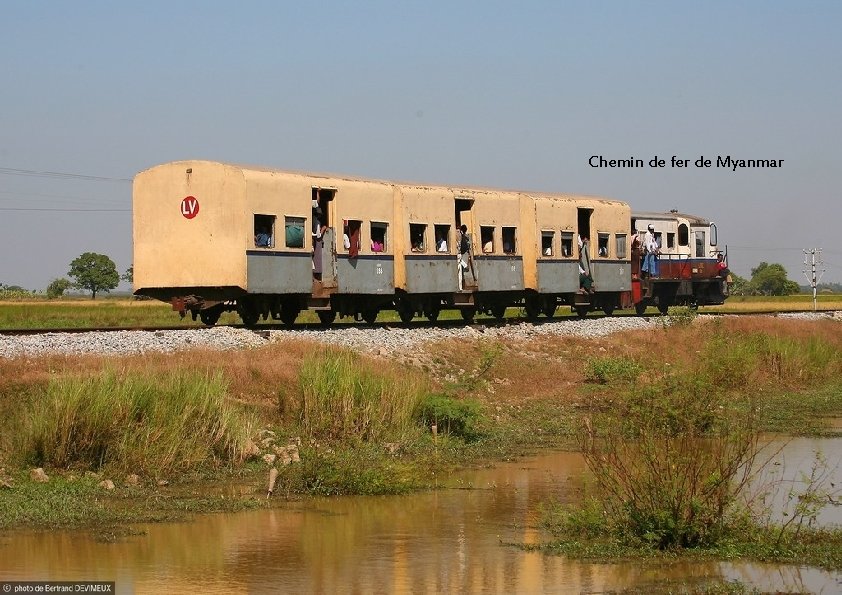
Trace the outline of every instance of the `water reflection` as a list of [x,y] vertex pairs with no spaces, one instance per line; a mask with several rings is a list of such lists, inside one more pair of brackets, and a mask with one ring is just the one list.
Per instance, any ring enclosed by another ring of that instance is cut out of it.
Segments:
[[741,580],[767,590],[800,590],[838,592],[839,574],[750,564],[688,564],[656,567],[633,564],[586,564],[511,547],[507,543],[537,543],[544,537],[534,526],[539,502],[554,499],[575,501],[585,464],[577,453],[554,453],[531,460],[462,473],[442,490],[408,496],[315,499],[285,504],[282,508],[229,515],[206,515],[187,523],[144,526],[146,534],[111,544],[97,543],[81,533],[8,534],[0,540],[0,580],[115,580],[120,593],[176,592],[237,593],[303,592],[416,593],[467,592],[488,593],[595,592],[654,584],[671,578],[689,581],[718,576]]

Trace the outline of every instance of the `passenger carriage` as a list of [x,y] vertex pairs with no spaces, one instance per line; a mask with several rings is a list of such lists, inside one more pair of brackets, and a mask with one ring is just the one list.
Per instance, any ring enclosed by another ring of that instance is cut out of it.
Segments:
[[[558,305],[569,305],[582,316],[597,308],[609,314],[616,308],[631,306],[634,293],[631,260],[630,208],[623,202],[580,196],[399,183],[344,176],[285,171],[204,161],[180,161],[157,166],[136,175],[133,191],[134,293],[171,302],[175,310],[214,325],[223,311],[236,311],[248,327],[267,317],[292,324],[302,309],[314,310],[326,325],[338,315],[374,322],[382,309],[394,309],[405,322],[420,314],[436,321],[441,309],[458,309],[467,320],[480,311],[502,318],[508,306],[523,306],[530,317],[554,314]],[[685,287],[659,286],[643,294],[637,278],[637,303],[676,303]],[[460,225],[467,227],[471,248],[466,271],[460,271],[457,242]],[[702,225],[701,219],[686,218],[687,238],[695,238]],[[580,266],[594,282],[589,292],[583,289]],[[666,265],[670,275],[685,275],[676,252],[676,271]],[[712,291],[702,299],[718,299]]]

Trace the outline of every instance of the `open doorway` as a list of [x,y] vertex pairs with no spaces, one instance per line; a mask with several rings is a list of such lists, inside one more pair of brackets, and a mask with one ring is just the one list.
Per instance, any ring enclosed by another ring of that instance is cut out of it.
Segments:
[[472,226],[472,215],[473,199],[463,198],[455,198],[455,218],[456,228],[459,229],[464,223],[468,228],[469,234]]
[[594,209],[578,208],[577,228],[580,240],[584,241],[591,238],[591,219]]
[[334,199],[336,192],[336,188],[328,188],[312,187],[312,224],[313,258],[313,276],[315,280],[321,281],[323,269],[324,233],[331,225],[331,214],[330,203]]

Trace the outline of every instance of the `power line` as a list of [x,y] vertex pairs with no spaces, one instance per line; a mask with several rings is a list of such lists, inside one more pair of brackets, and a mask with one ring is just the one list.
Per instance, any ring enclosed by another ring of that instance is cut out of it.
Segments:
[[123,182],[132,182],[131,178],[122,178],[99,176],[95,176],[80,174],[60,172],[30,170],[0,167],[0,174],[33,177],[40,177],[56,179],[72,179],[92,181]]
[[92,208],[88,209],[84,208],[49,208],[19,207],[0,207],[0,211],[30,211],[53,212],[131,212],[131,209],[110,209]]

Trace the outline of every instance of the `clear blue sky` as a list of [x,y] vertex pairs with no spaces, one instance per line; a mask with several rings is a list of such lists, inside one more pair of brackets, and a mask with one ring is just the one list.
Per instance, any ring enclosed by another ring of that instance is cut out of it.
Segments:
[[[38,289],[67,274],[70,261],[86,250],[110,255],[122,273],[131,263],[131,178],[139,171],[166,161],[195,158],[391,179],[603,195],[627,201],[637,210],[682,210],[716,220],[734,270],[745,277],[761,260],[783,263],[792,279],[803,284],[803,249],[823,248],[827,281],[842,281],[840,169],[842,165],[842,2],[745,2],[458,2],[445,2],[185,2],[4,2],[0,31],[0,282]],[[587,164],[591,155],[619,158],[690,158],[690,169],[594,169]],[[785,160],[781,169],[737,170],[691,167],[700,155]]]

